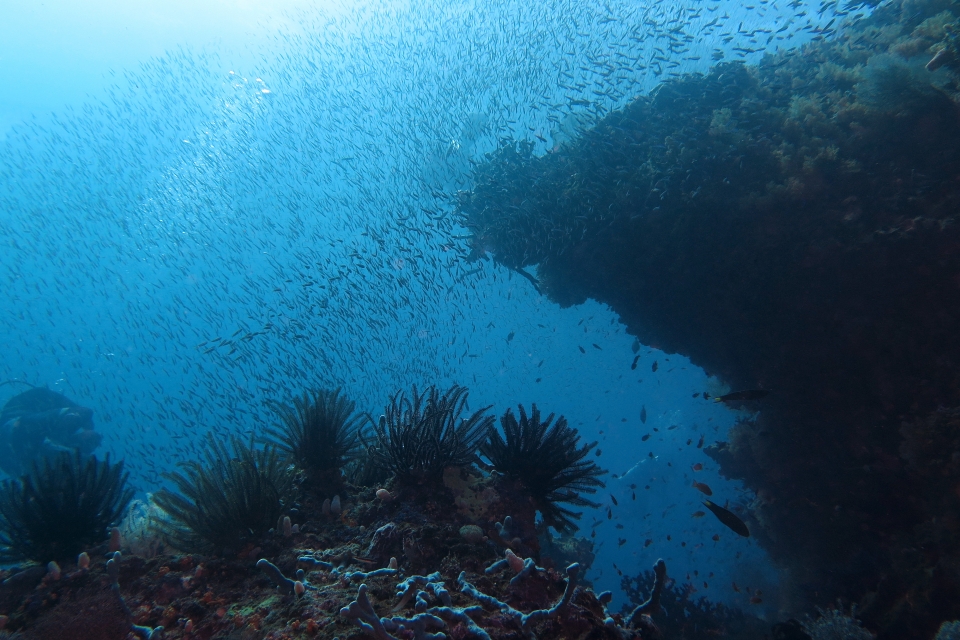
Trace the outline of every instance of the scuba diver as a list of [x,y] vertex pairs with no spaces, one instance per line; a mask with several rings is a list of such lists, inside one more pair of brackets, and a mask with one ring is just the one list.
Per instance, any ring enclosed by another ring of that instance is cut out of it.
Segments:
[[[100,444],[102,436],[94,430],[91,409],[78,405],[64,396],[49,389],[30,385],[31,389],[10,399],[0,411],[0,468],[12,477],[18,477],[28,472],[33,462],[66,451],[78,450],[85,455],[90,455]],[[28,384],[20,381],[9,381]]]

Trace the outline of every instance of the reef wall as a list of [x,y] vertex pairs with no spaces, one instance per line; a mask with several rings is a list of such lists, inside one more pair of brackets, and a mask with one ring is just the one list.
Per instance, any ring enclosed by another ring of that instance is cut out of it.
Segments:
[[[901,457],[902,436],[942,406],[960,406],[960,175],[957,8],[949,2],[892,2],[875,9],[872,16],[793,51],[765,57],[759,65],[719,64],[706,76],[690,75],[672,80],[603,119],[577,139],[537,158],[528,143],[508,143],[477,167],[474,190],[459,194],[458,213],[471,232],[473,258],[487,255],[514,270],[536,265],[541,291],[564,306],[592,298],[610,305],[640,341],[687,357],[734,388],[771,388],[758,419],[739,422],[726,441],[709,448],[726,475],[741,479],[758,493],[753,512],[757,536],[814,600],[828,602],[839,595],[860,602],[863,620],[883,637],[930,637],[939,621],[960,615],[960,554],[944,541],[957,534],[957,519],[929,506],[956,498],[960,479],[948,464],[939,483],[931,484],[920,471],[925,463]],[[917,497],[924,492],[943,491],[945,499]]]

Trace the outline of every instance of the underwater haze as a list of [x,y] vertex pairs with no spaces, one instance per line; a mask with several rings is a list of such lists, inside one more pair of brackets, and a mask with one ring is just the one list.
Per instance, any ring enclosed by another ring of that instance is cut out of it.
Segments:
[[671,585],[773,624],[806,608],[756,536],[744,537],[703,504],[706,497],[751,530],[755,495],[704,452],[764,405],[713,401],[739,388],[656,344],[641,344],[612,307],[592,299],[562,306],[541,292],[537,266],[498,261],[497,247],[470,245],[471,229],[457,210],[457,194],[473,189],[476,168],[510,141],[527,141],[538,158],[570,146],[599,120],[671,80],[708,71],[720,61],[757,65],[765,55],[792,50],[870,15],[870,6],[798,1],[456,1],[225,3],[202,0],[188,3],[56,3],[7,9],[0,60],[8,88],[0,98],[0,267],[4,293],[0,318],[0,401],[44,386],[93,412],[93,426],[102,437],[95,454],[122,461],[137,499],[145,506],[183,462],[202,460],[210,440],[263,438],[281,423],[274,406],[292,404],[306,389],[339,389],[376,421],[398,391],[462,385],[469,390],[469,411],[488,407],[497,418],[518,405],[564,416],[607,475],[575,524],[594,557],[581,579],[613,595],[612,612],[630,604],[621,583],[664,560]]

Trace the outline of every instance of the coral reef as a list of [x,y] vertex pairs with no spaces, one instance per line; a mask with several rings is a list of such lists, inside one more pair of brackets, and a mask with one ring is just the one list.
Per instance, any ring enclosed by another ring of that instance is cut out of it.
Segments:
[[837,607],[825,610],[818,608],[818,616],[815,620],[808,617],[802,624],[803,630],[810,636],[811,640],[871,640],[876,636],[862,627],[861,623],[855,618],[856,610],[853,606],[848,614],[844,611],[842,606]]
[[946,481],[928,498],[926,476],[900,457],[901,424],[924,418],[940,406],[960,406],[960,300],[957,296],[960,190],[960,116],[957,66],[952,63],[958,17],[955,2],[895,0],[876,6],[869,16],[796,49],[765,56],[757,65],[720,63],[705,74],[681,75],[602,118],[576,138],[537,158],[529,141],[509,141],[476,167],[473,189],[458,194],[458,217],[469,230],[472,258],[491,258],[514,270],[536,265],[540,291],[564,306],[591,298],[609,305],[642,343],[681,353],[734,388],[776,390],[759,403],[759,417],[739,421],[725,442],[709,447],[724,472],[755,491],[750,531],[790,573],[804,599],[827,606],[837,597],[860,603],[864,625],[882,638],[929,638],[942,621],[960,616],[958,553],[928,542],[951,532]]
[[[426,433],[436,440],[408,455],[395,450],[396,490],[365,488],[346,483],[332,500],[307,490],[287,516],[296,473],[274,446],[257,447],[233,438],[229,446],[211,440],[203,458],[183,464],[184,472],[169,475],[180,493],[163,491],[131,508],[122,526],[112,530],[111,540],[77,556],[75,567],[27,565],[0,572],[0,632],[45,639],[57,628],[61,638],[187,638],[358,638],[365,634],[379,639],[446,638],[514,639],[524,637],[647,639],[659,638],[646,613],[656,611],[665,577],[664,563],[659,560],[653,598],[628,617],[606,612],[609,595],[595,596],[582,578],[592,557],[592,543],[566,534],[554,539],[544,522],[538,528],[529,490],[500,473],[483,471],[473,464],[479,441],[491,431],[493,419],[481,410],[462,420],[467,390],[455,386],[442,396],[435,388],[409,400],[395,395],[374,448]],[[590,447],[579,447],[576,434],[563,420],[540,422],[536,408],[530,420],[520,411],[530,452],[548,452],[562,459],[544,482],[566,481],[547,487],[575,504],[578,491],[591,489],[599,472],[595,466],[578,464]],[[165,536],[171,545],[153,544],[149,524]],[[545,566],[540,566],[539,535],[546,542]],[[522,431],[507,415],[506,430]]]
[[102,461],[75,451],[35,462],[30,473],[18,479],[4,481],[0,487],[0,559],[7,562],[28,559],[42,562],[63,560],[76,557],[83,549],[106,540],[108,529],[118,523],[134,492],[126,487],[127,475],[123,470],[123,463],[111,464],[108,456]]
[[321,494],[333,496],[341,487],[343,478],[341,469],[358,456],[360,445],[360,434],[363,424],[362,416],[354,413],[355,404],[342,395],[338,389],[314,391],[293,399],[293,407],[276,403],[275,408],[282,421],[282,429],[273,429],[269,433],[278,447],[306,474],[306,484],[316,488]]
[[257,448],[252,442],[247,444],[234,437],[229,447],[211,437],[202,460],[181,462],[183,473],[175,472],[167,476],[175,485],[179,493],[164,489],[154,494],[155,503],[170,516],[158,522],[160,529],[173,548],[189,551],[237,551],[246,543],[263,535],[277,524],[284,510],[289,507],[293,494],[293,472],[273,445]]
[[[638,639],[659,638],[645,619],[632,626],[628,617],[606,612],[605,603],[582,584],[582,568],[574,562],[561,573],[503,547],[498,539],[525,548],[520,532],[534,528],[533,511],[525,512],[522,523],[508,513],[516,502],[507,490],[481,519],[453,507],[455,495],[436,479],[434,487],[407,488],[403,496],[385,502],[371,489],[358,490],[343,501],[340,515],[324,514],[317,494],[305,494],[298,525],[248,536],[248,546],[218,556],[162,552],[151,558],[91,551],[54,578],[48,570],[27,567],[0,572],[0,613],[8,631],[30,638],[49,638],[52,628],[62,629],[65,639],[152,637],[175,638],[354,638],[467,638],[514,639],[524,637]],[[487,534],[462,536],[463,529]]]
[[529,492],[546,523],[562,532],[576,529],[573,520],[580,518],[581,513],[562,507],[560,503],[596,507],[597,504],[583,497],[583,493],[593,493],[605,484],[597,478],[606,472],[592,461],[584,459],[596,445],[596,441],[579,447],[579,436],[576,430],[568,426],[566,419],[562,415],[553,423],[554,413],[541,422],[539,409],[533,404],[529,418],[522,405],[518,406],[520,418],[519,422],[510,409],[500,418],[503,436],[491,426],[486,441],[480,445],[480,452],[488,459],[497,471],[518,482]]

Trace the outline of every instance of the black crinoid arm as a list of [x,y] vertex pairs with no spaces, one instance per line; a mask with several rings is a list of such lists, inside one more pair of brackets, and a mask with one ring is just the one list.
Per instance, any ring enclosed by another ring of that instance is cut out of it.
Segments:
[[272,405],[281,419],[281,428],[269,430],[268,435],[282,452],[300,469],[306,473],[307,478],[323,492],[335,492],[342,483],[342,469],[357,458],[360,451],[360,432],[365,421],[363,416],[354,412],[355,404],[342,394],[340,389],[304,392],[302,397],[294,397],[292,406],[276,403]]
[[29,559],[41,562],[71,560],[80,552],[107,539],[108,529],[119,522],[134,493],[127,485],[127,475],[123,470],[123,462],[111,464],[108,456],[102,461],[75,451],[62,453],[33,463],[31,472],[18,479],[5,480],[0,486],[0,561],[7,562]]
[[583,515],[559,504],[596,508],[598,504],[585,498],[581,494],[593,494],[605,484],[597,478],[607,472],[591,461],[584,460],[597,443],[579,445],[579,435],[576,429],[569,427],[566,419],[561,415],[553,423],[554,413],[542,421],[537,406],[533,404],[529,418],[522,405],[518,406],[520,418],[519,422],[509,408],[500,420],[503,435],[491,424],[486,441],[480,447],[481,454],[488,459],[497,471],[519,482],[529,491],[546,523],[562,532],[569,532],[578,529],[573,521]]
[[468,391],[465,387],[454,385],[443,394],[435,385],[419,394],[415,385],[409,396],[400,390],[393,396],[383,415],[375,421],[365,445],[371,457],[378,465],[388,469],[400,483],[414,483],[440,479],[445,468],[452,466],[467,466],[475,460],[478,448],[495,419],[486,413],[490,407],[485,407],[465,417]]

